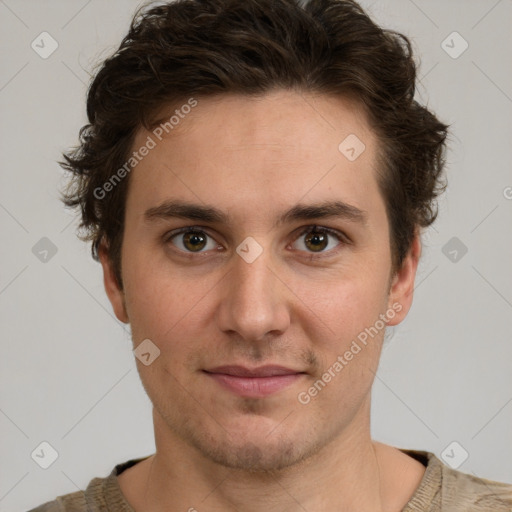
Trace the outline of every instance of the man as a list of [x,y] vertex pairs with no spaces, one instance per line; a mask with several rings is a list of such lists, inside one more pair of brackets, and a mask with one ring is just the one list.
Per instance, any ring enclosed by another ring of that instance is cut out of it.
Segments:
[[116,54],[102,65],[90,88],[87,106],[89,124],[82,130],[80,147],[66,155],[63,165],[74,177],[65,199],[67,205],[79,207],[95,255],[102,263],[106,291],[118,319],[130,324],[140,377],[153,406],[156,454],[117,465],[109,477],[94,479],[85,491],[63,496],[34,510],[42,511],[318,511],[322,512],[509,511],[512,506],[512,486],[452,471],[430,452],[398,449],[370,438],[371,387],[377,370],[386,326],[398,325],[410,310],[421,247],[421,230],[436,219],[435,198],[443,190],[442,175],[447,126],[414,100],[415,68],[407,38],[376,26],[356,3],[346,0],[313,0],[302,5],[292,0],[185,0],[140,11]]

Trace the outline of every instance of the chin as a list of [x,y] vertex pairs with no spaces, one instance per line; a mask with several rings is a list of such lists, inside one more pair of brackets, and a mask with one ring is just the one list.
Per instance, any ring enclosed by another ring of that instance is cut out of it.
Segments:
[[[191,445],[205,458],[217,464],[231,469],[254,473],[266,473],[279,471],[300,463],[317,452],[321,444],[320,440],[316,440],[302,428],[297,431],[291,425],[287,425],[280,429],[280,423],[263,418],[253,418],[247,421],[237,422],[236,428],[231,424],[228,430],[215,428],[206,433],[204,429],[187,432],[186,440]],[[258,419],[265,419],[262,424]]]
[[289,441],[286,443],[258,443],[253,442],[237,443],[222,443],[214,444],[196,445],[203,455],[215,463],[228,468],[253,473],[267,473],[284,469],[298,463],[304,458],[301,454],[297,452],[297,445]]

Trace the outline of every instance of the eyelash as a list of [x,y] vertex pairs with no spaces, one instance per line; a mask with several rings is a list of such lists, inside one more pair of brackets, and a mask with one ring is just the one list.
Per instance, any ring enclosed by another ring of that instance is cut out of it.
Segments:
[[[294,241],[307,234],[313,232],[317,234],[327,234],[333,236],[337,239],[341,246],[350,244],[350,241],[344,233],[334,229],[315,225],[311,225],[305,227],[294,240]],[[168,243],[172,241],[172,239],[184,233],[195,233],[202,234],[214,239],[205,229],[198,226],[188,226],[166,233],[164,237],[164,243]],[[332,256],[342,248],[339,246],[328,251],[316,253],[311,252],[307,259],[314,260]],[[176,248],[179,253],[183,254],[187,257],[193,258],[207,253],[204,252],[196,252],[186,251]]]

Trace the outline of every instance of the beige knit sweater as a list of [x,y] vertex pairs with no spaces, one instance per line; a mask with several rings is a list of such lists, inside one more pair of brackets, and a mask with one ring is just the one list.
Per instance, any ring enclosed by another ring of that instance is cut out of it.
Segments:
[[[512,512],[512,485],[480,478],[454,470],[440,461],[432,452],[402,449],[403,452],[416,459],[427,467],[420,484],[402,512]],[[79,491],[59,497],[28,512],[135,512],[123,496],[116,476],[145,458],[131,460],[116,466],[107,478],[93,478],[85,491]]]

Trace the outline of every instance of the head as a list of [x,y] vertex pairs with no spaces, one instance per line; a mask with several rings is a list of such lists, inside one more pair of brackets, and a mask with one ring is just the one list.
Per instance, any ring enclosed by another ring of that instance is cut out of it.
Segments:
[[[433,222],[437,214],[435,199],[445,186],[441,178],[447,126],[414,100],[416,69],[407,37],[378,27],[355,2],[344,0],[245,0],[183,0],[140,10],[116,53],[102,64],[89,89],[87,104],[88,124],[81,129],[81,145],[64,155],[63,165],[74,176],[63,198],[68,206],[81,208],[83,236],[92,241],[93,256],[103,264],[106,289],[118,318],[131,325],[134,346],[149,338],[161,353],[149,366],[138,363],[142,381],[164,427],[216,462],[237,468],[277,469],[309,457],[367,415],[370,391],[386,326],[399,324],[409,311],[420,248],[420,230]],[[263,397],[238,396],[213,382],[207,371],[220,365],[252,366],[274,364],[297,370],[301,375],[285,389]]]

